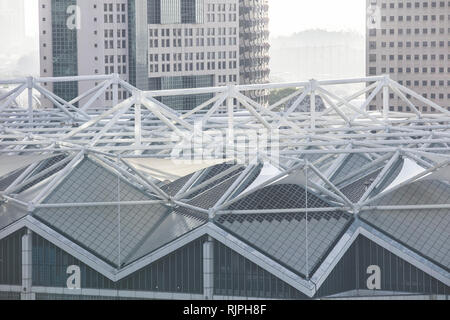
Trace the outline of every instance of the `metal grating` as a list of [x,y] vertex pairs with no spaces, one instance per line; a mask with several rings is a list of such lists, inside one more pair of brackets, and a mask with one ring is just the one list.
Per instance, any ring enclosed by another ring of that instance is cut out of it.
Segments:
[[[205,191],[194,198],[186,202],[187,204],[207,210],[214,207],[217,202],[222,196],[231,186],[235,181],[238,178],[239,174],[236,175]],[[177,213],[198,218],[196,219],[206,220],[207,217],[206,214],[196,211],[192,209],[180,206],[176,210]]]
[[[67,157],[64,155],[57,155],[57,156],[42,161],[33,172],[30,176],[27,177],[27,179],[31,178],[35,176],[45,170],[61,161]],[[62,165],[55,168],[47,173],[41,177],[25,185],[19,190],[16,192],[21,193],[25,191],[36,185],[61,170],[64,166]]]
[[246,210],[271,209],[306,208],[306,199],[308,199],[308,208],[317,208],[330,207],[330,205],[308,190],[307,198],[305,190],[303,186],[292,184],[281,184],[279,185],[274,185],[268,186],[256,191],[232,204],[227,208],[230,210]]
[[231,199],[237,196],[242,192],[245,190],[255,181],[262,171],[263,165],[261,162],[260,164],[258,164],[256,168],[254,168],[251,172],[240,184],[237,188],[238,189],[234,190],[229,199]]
[[178,179],[161,187],[161,189],[169,195],[171,196],[175,196],[184,186],[191,178],[194,175],[192,174],[191,174],[184,177]]
[[0,180],[0,191],[5,191],[21,174],[26,170],[24,169],[19,169],[21,170],[16,170],[16,171]]
[[345,160],[342,165],[338,168],[336,172],[333,176],[331,180],[331,182],[335,182],[340,180],[344,178],[354,171],[361,168],[362,167],[370,162],[367,158],[361,155],[357,154],[350,154]]
[[208,209],[212,208],[223,195],[232,185],[236,180],[240,174],[235,174],[234,176],[230,177],[222,182],[218,183],[210,189],[200,194],[188,202],[191,205],[199,207],[204,209]]
[[[206,182],[222,172],[227,170],[236,164],[220,164],[207,169],[204,173],[200,178],[193,186],[199,185]],[[239,167],[239,168],[228,174],[212,182],[188,196],[192,199],[214,186],[219,184],[233,176],[237,174],[237,173],[241,173],[244,169],[243,167]]]
[[143,201],[153,199],[148,195],[134,187],[126,181],[121,179],[116,175],[100,165],[88,159],[84,159],[58,186],[45,200],[44,203],[79,203],[102,202],[133,201]]
[[350,200],[355,203],[357,203],[361,198],[364,194],[368,188],[374,181],[381,171],[383,169],[380,169],[362,178],[355,181],[340,189],[343,194]]
[[236,164],[227,163],[223,163],[211,167],[204,170],[204,172],[200,178],[196,183],[196,184],[200,184],[212,178],[218,174],[222,172],[231,168],[231,167]]
[[395,180],[401,171],[403,166],[403,159],[399,159],[388,172],[387,172],[378,185],[372,192],[369,198],[374,196],[380,193]]

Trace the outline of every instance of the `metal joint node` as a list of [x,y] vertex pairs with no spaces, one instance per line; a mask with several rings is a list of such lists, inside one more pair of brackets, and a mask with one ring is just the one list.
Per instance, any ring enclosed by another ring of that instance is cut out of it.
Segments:
[[208,210],[208,217],[210,220],[214,219],[214,218],[216,215],[217,210],[213,208],[212,208]]
[[27,80],[27,87],[28,89],[32,89],[34,86],[34,78],[32,77],[28,77],[26,78]]
[[132,91],[132,95],[136,100],[137,101],[141,101],[142,99],[142,91],[140,90],[134,90]]
[[314,79],[310,79],[312,80],[309,80],[310,84],[310,87],[311,91],[315,91],[318,88],[319,84],[318,86],[318,81]]

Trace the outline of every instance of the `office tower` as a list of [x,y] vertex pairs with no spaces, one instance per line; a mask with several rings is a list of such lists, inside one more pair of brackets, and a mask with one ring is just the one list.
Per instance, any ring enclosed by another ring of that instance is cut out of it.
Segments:
[[[57,77],[83,75],[94,75],[118,73],[122,79],[128,80],[128,57],[129,53],[128,46],[128,5],[127,0],[119,0],[109,1],[101,0],[87,1],[65,0],[39,0],[40,37],[40,72],[42,77]],[[45,83],[45,87],[68,102],[80,93],[87,90],[97,83],[85,82],[66,82],[54,84]],[[101,104],[110,105],[113,99],[111,91],[107,91],[104,96],[99,98]],[[120,90],[118,94],[120,99],[126,98],[126,91]]]
[[[262,83],[268,81],[268,60],[267,1],[211,0],[96,0],[92,1],[68,0],[40,0],[40,14],[41,76],[58,76],[104,74],[118,73],[120,77],[142,90],[159,90],[219,86],[244,83]],[[211,97],[208,95],[176,97],[162,97],[163,102],[177,109],[191,109]],[[48,88],[68,100],[91,87],[93,83],[76,84],[68,82],[51,89],[51,84],[47,84]],[[101,98],[104,105],[110,105],[113,98],[111,92],[106,92],[105,96]],[[126,93],[119,90],[119,100],[126,98]],[[73,19],[74,10],[78,10],[79,19]]]
[[[450,1],[426,0],[367,0],[368,14],[366,69],[367,75],[371,76],[375,75],[388,74],[395,80],[441,106],[450,109],[450,81],[449,77],[450,69]],[[409,111],[409,106],[391,92],[389,101],[390,111]],[[414,104],[419,106],[421,112],[434,112],[433,108],[428,107],[408,96]],[[382,105],[382,96],[378,95],[369,108],[373,110]]]
[[[268,13],[269,9],[268,0],[241,0],[239,3],[240,42],[240,72],[241,84],[268,83],[270,71],[269,66],[269,31],[268,27],[269,21]],[[265,90],[251,92],[250,96],[258,102],[263,103],[267,103],[268,94]]]
[[[239,84],[239,33],[238,0],[224,0],[219,2],[215,0],[148,0],[148,73],[143,70],[143,76],[136,75],[138,80],[148,81],[148,89],[153,90],[177,89],[201,87],[219,86],[231,84]],[[163,102],[172,107],[190,109],[211,98],[210,94],[205,95],[190,95],[179,97],[162,97]]]

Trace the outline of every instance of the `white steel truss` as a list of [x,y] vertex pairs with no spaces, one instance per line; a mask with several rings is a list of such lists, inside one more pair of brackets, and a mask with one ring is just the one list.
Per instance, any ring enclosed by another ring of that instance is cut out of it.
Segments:
[[[123,269],[112,267],[41,224],[28,215],[17,226],[30,228],[53,242],[58,242],[84,262],[113,280],[117,280],[196,237],[208,234],[242,252],[264,268],[309,296],[313,295],[345,251],[333,250],[312,277],[302,278],[244,244],[214,223],[214,219],[223,215],[278,214],[344,211],[354,215],[355,221],[338,244],[346,248],[355,240],[357,234],[364,234],[402,253],[408,261],[434,275],[446,284],[450,282],[448,272],[405,248],[399,243],[377,232],[359,220],[361,212],[376,210],[450,209],[450,203],[432,204],[387,205],[373,204],[380,198],[422,178],[438,173],[449,180],[450,148],[450,111],[423,97],[385,76],[340,80],[312,80],[304,82],[153,91],[142,91],[125,82],[116,75],[55,78],[34,78],[0,81],[0,85],[11,85],[12,89],[0,97],[0,156],[62,154],[67,155],[37,175],[29,175],[35,165],[28,166],[0,195],[4,200],[14,203],[29,212],[41,208],[85,207],[145,204],[161,204],[193,210],[209,221],[194,233],[188,234],[178,242],[146,257]],[[44,199],[66,178],[84,157],[88,157],[126,181],[151,195],[153,200],[107,202],[81,203],[43,203]],[[227,170],[196,184],[202,172],[194,172],[175,196],[164,191],[161,181],[145,174],[130,164],[133,159],[195,159],[195,152],[174,153],[175,148],[193,142],[192,149],[200,150],[201,159],[222,159],[236,162]],[[310,192],[327,200],[329,207],[250,210],[229,210],[229,206],[267,186],[293,178]],[[212,207],[206,209],[189,203],[189,196],[229,175],[236,174],[237,178]],[[68,82],[94,81],[99,83],[69,102],[42,87],[43,83]],[[381,187],[400,160],[410,159],[424,170],[419,173],[410,175],[388,190]],[[207,94],[211,97],[191,110],[177,111],[164,104],[165,97]],[[234,194],[261,163],[270,163],[278,172],[254,187]],[[296,89],[270,106],[262,105],[246,96],[248,91],[286,89]],[[50,182],[28,201],[15,197],[17,190],[44,177],[56,168],[63,168],[53,175]],[[378,110],[367,111],[377,94],[387,98],[391,94],[397,95],[408,107],[407,112],[392,112],[386,98]],[[351,200],[341,189],[369,173],[374,174],[359,200]],[[251,135],[266,139],[265,149],[239,148],[239,137]],[[346,98],[333,92],[333,86],[361,84],[365,87]],[[352,156],[363,157],[364,164],[339,177],[339,171]],[[100,107],[98,99],[111,89],[115,98],[110,108]],[[34,105],[36,92],[52,103],[51,109]],[[28,97],[26,106],[17,105],[14,100],[26,91]],[[225,137],[224,149],[217,148],[217,132]],[[127,98],[119,103],[116,92],[120,89],[128,92]],[[416,103],[432,108],[433,113],[422,113]],[[316,104],[316,97],[322,98],[323,106]],[[215,149],[214,155],[203,153]],[[0,235],[10,232],[0,229]]]

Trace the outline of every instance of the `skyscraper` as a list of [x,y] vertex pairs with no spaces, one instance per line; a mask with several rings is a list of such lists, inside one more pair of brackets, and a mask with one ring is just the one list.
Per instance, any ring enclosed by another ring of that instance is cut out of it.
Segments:
[[[170,89],[177,89],[214,86],[233,84],[239,84],[239,33],[238,0],[232,0],[216,1],[212,0],[148,0],[147,6],[148,10],[148,72],[139,77],[147,81],[149,90]],[[163,102],[175,108],[181,108],[191,109],[212,97],[208,95],[191,95],[179,97],[162,97]]]
[[[368,76],[388,74],[395,80],[441,106],[450,109],[449,75],[450,71],[450,1],[426,0],[367,0],[368,15],[366,69]],[[408,106],[403,100],[391,93],[389,99],[390,111],[410,111]],[[415,99],[408,96],[414,104],[418,105],[421,112],[434,112],[428,107],[423,105]],[[382,105],[382,96],[378,95],[369,108],[373,110]]]
[[[270,72],[269,65],[269,32],[268,28],[269,20],[268,13],[269,9],[268,0],[240,0],[239,5],[240,41],[240,72],[241,84],[246,84],[265,83],[269,82],[269,76]],[[264,91],[255,91],[251,93],[252,98],[261,103],[267,102],[268,93]]]
[[[260,83],[268,81],[268,8],[266,0],[245,1],[241,0],[223,0],[219,2],[215,0],[96,0],[92,1],[60,0],[40,0],[40,30],[41,76],[59,76],[119,73],[120,77],[141,89],[148,90],[173,89],[203,87],[245,83]],[[210,97],[197,95],[173,98],[163,97],[165,103],[177,109],[191,109]],[[92,83],[76,84],[68,82],[51,89],[57,94],[69,100],[88,88]],[[105,105],[111,104],[112,96],[111,92],[106,92],[102,100]],[[126,93],[119,91],[119,100],[127,97]]]

